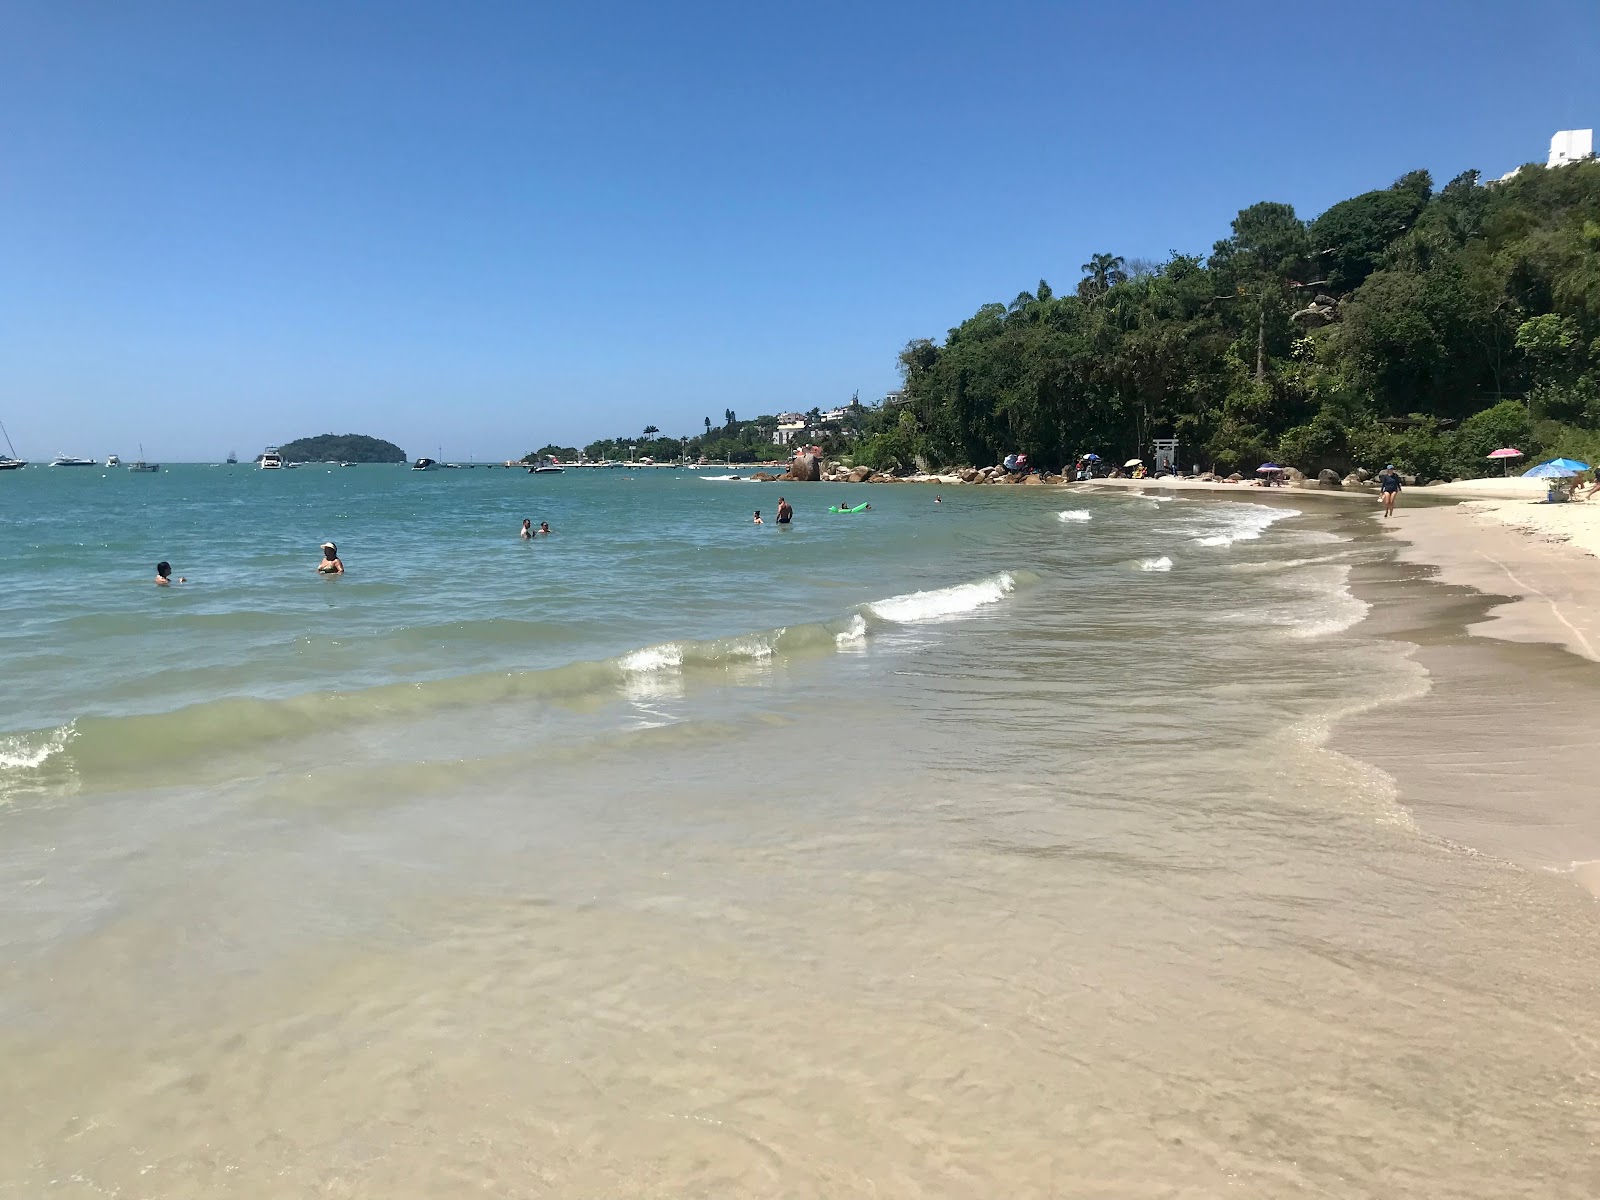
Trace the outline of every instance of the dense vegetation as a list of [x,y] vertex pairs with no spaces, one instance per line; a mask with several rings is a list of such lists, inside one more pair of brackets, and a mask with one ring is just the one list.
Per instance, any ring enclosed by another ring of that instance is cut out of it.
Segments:
[[299,439],[281,446],[278,451],[286,462],[310,462],[333,461],[364,463],[391,463],[406,462],[407,456],[401,448],[385,440],[357,434],[336,435],[329,434]]
[[1437,191],[1425,170],[1337,204],[1307,223],[1286,204],[1262,203],[1241,211],[1208,257],[1176,253],[1163,264],[1130,264],[1108,253],[1094,256],[1072,295],[1056,295],[1045,281],[1006,304],[986,304],[938,343],[914,340],[900,354],[905,401],[866,411],[852,457],[878,467],[991,463],[1010,451],[1028,452],[1041,465],[1065,463],[1091,449],[1113,459],[1146,454],[1154,437],[1178,436],[1184,464],[1250,469],[1269,457],[1311,472],[1394,461],[1408,471],[1432,477],[1481,475],[1490,449],[1513,445],[1536,457],[1559,453],[1595,462],[1600,454],[1600,163],[1591,160],[1561,168],[1525,167],[1512,180],[1484,185],[1469,171]]
[[[724,409],[722,423],[714,425],[711,417],[704,418],[702,431],[684,438],[666,436],[654,425],[646,427],[640,435],[601,439],[584,446],[584,453],[589,459],[610,460],[650,457],[657,460],[677,460],[686,449],[691,460],[703,456],[712,461],[753,462],[787,457],[789,449],[776,443],[774,437],[780,420],[774,415],[763,415],[750,420],[740,420],[732,409]],[[874,411],[861,404],[854,396],[844,407],[844,419],[828,422],[817,407],[804,414],[809,429],[803,441],[820,446],[830,456],[844,455],[853,441],[872,420]],[[548,446],[525,457],[552,455],[563,458],[576,458],[576,449]]]

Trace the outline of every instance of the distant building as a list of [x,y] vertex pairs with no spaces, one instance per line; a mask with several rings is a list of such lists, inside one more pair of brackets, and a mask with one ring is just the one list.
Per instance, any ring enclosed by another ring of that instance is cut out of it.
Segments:
[[[805,421],[797,416],[795,420],[781,420],[773,433],[773,444],[787,447],[795,438],[805,435],[807,427]],[[785,418],[794,414],[784,414]]]
[[1547,163],[1547,167],[1556,167],[1593,157],[1593,130],[1589,129],[1560,131],[1552,136]]
[[908,394],[903,390],[896,390],[890,392],[885,395],[883,402],[884,406],[891,406],[903,403],[909,400]]
[[785,412],[777,414],[777,421],[781,424],[792,424],[798,422],[803,422],[805,418],[804,414],[793,412]]
[[848,409],[843,407],[827,410],[821,414],[822,421],[826,423],[838,423],[844,421],[848,413]]
[[[1560,167],[1594,157],[1592,129],[1558,131],[1552,136],[1546,166],[1550,168]],[[1520,166],[1501,176],[1498,182],[1505,182],[1515,177],[1522,170]]]

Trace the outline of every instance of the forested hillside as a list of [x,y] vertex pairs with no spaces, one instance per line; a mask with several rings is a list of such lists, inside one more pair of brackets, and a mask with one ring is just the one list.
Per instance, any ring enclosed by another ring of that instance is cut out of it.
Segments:
[[279,452],[286,462],[300,462],[341,461],[359,463],[396,463],[406,461],[406,454],[399,446],[385,440],[356,434],[336,435],[332,433],[299,439],[281,446]]
[[1436,191],[1427,171],[1409,173],[1388,188],[1348,198],[1307,222],[1288,205],[1265,202],[1241,211],[1208,257],[1178,253],[1162,264],[1129,263],[1108,253],[1094,256],[1071,294],[1056,294],[1044,280],[1006,304],[987,303],[939,342],[914,340],[899,355],[908,400],[873,411],[853,457],[877,465],[992,463],[1010,451],[1027,451],[1040,464],[1061,464],[1090,449],[1112,458],[1146,454],[1152,437],[1179,436],[1183,463],[1250,468],[1269,457],[1310,471],[1389,462],[1430,477],[1482,475],[1488,451],[1510,444],[1536,455],[1563,453],[1595,462],[1600,446],[1600,165],[1593,160],[1551,169],[1530,165],[1508,181],[1485,185],[1469,171]]

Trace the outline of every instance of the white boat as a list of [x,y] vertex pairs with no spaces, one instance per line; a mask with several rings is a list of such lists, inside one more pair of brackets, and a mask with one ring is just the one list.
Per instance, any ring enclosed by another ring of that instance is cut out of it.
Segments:
[[108,456],[105,465],[108,468],[114,468],[121,465],[119,456],[115,454]]
[[259,460],[259,468],[264,470],[273,469],[282,469],[284,465],[281,457],[276,447],[268,447]]
[[91,467],[99,465],[95,460],[59,455],[48,464],[53,467]]
[[412,463],[411,468],[414,471],[424,471],[436,469],[438,465],[435,459],[425,457],[419,457]]
[[8,446],[9,456],[0,456],[0,470],[15,470],[27,466],[26,460],[21,460],[16,457],[14,447],[11,443],[8,433],[4,431],[3,424],[0,424],[0,433],[4,434]]
[[552,460],[552,461],[538,465],[530,469],[530,473],[539,474],[560,473],[564,473],[565,468]]

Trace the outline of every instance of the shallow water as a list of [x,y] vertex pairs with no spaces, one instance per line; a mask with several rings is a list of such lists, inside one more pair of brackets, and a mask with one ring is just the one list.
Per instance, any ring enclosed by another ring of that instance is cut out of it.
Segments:
[[[303,469],[278,475],[196,466],[145,479],[24,471],[3,498],[26,565],[0,610],[10,689],[0,709],[0,1089],[0,1183],[21,1195],[594,1195],[1581,1196],[1600,1178],[1593,908],[1572,886],[1423,836],[1382,773],[1323,746],[1335,717],[1428,689],[1426,673],[1394,645],[1363,639],[1347,573],[1381,553],[1355,529],[1256,504],[982,489],[794,487],[795,528],[747,525],[783,488],[691,477]],[[323,538],[338,539],[351,576],[329,582],[310,573]],[[159,556],[194,582],[160,593],[146,579]],[[514,537],[522,515],[558,530],[530,547]],[[870,514],[827,516],[840,498],[872,500]]]

